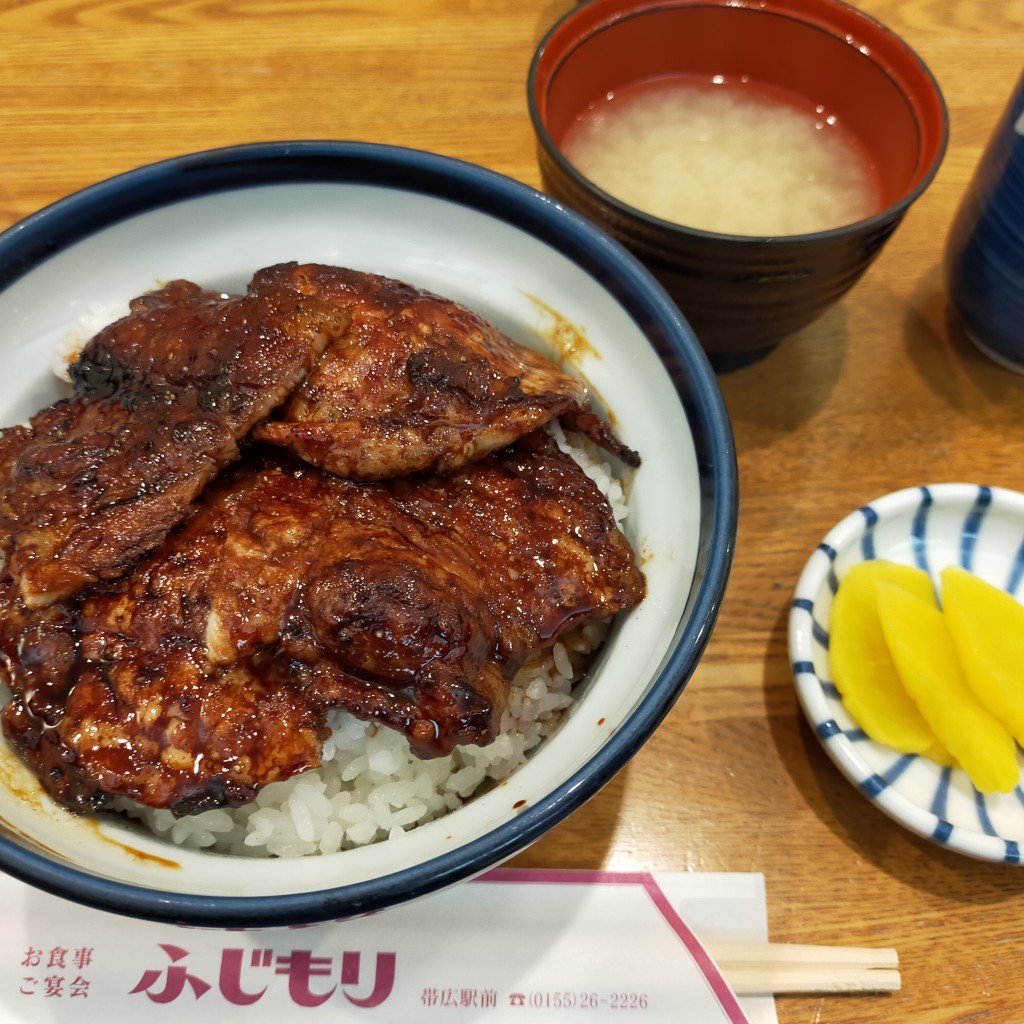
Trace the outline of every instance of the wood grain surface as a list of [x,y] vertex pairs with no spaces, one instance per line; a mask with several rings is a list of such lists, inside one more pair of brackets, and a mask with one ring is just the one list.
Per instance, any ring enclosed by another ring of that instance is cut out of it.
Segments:
[[[870,271],[837,307],[754,366],[720,377],[739,449],[741,501],[736,560],[719,621],[705,657],[676,708],[647,746],[596,799],[516,860],[518,866],[758,872],[766,875],[772,940],[897,947],[902,959],[903,991],[881,996],[779,997],[781,1022],[1007,1022],[1024,1020],[1024,869],[974,862],[916,838],[879,813],[832,768],[799,712],[787,657],[785,620],[794,583],[813,546],[846,513],[889,490],[930,482],[961,480],[1024,489],[1024,378],[993,365],[971,347],[948,310],[941,272],[942,247],[954,210],[1018,75],[1024,55],[1023,0],[866,0],[860,5],[906,38],[934,71],[950,108],[951,139],[943,167]],[[572,5],[567,0],[0,0],[0,229],[88,184],[165,157],[251,140],[354,139],[412,146],[462,158],[540,186],[524,90],[531,53],[547,28]]]

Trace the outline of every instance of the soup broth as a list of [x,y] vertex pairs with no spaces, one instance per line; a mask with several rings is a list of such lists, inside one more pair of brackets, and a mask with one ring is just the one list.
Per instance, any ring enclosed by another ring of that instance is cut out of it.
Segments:
[[880,188],[856,141],[825,108],[802,109],[795,98],[741,80],[713,85],[682,79],[649,83],[617,91],[592,106],[571,128],[562,146],[567,157],[592,182],[621,201],[662,219],[698,229],[745,236],[772,236],[810,233],[846,225],[874,214],[881,206]]

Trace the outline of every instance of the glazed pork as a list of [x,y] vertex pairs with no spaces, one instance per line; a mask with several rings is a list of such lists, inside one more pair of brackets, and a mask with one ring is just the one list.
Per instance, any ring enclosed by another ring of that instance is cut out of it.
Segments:
[[304,379],[329,341],[348,327],[347,311],[270,282],[240,298],[226,298],[182,281],[134,301],[131,314],[96,335],[72,367],[73,397],[42,410],[27,424],[0,432],[0,549],[6,557],[5,572],[27,608],[44,607],[96,582],[120,577],[187,514],[192,501],[221,468],[238,457],[238,443]]
[[245,296],[229,297],[180,280],[133,301],[130,313],[91,340],[72,367],[73,395],[0,434],[0,677],[13,694],[3,713],[3,730],[54,797],[76,810],[100,809],[118,795],[182,813],[250,801],[263,786],[318,766],[331,707],[403,732],[421,757],[441,756],[459,744],[488,742],[496,736],[512,678],[526,659],[577,625],[634,607],[644,596],[644,578],[603,494],[541,427],[557,416],[633,466],[640,461],[590,409],[583,384],[458,305],[379,276],[317,265],[284,264],[257,272]]
[[459,304],[386,277],[336,267],[288,264],[262,270],[253,281],[257,286],[286,285],[351,314],[350,328],[332,343],[317,366],[287,403],[280,417],[257,427],[257,438],[289,448],[307,461],[346,478],[373,480],[424,470],[450,472],[558,417],[632,466],[640,461],[589,408],[585,384],[539,354],[516,343],[473,312]]
[[74,808],[93,808],[117,794],[180,813],[250,800],[262,786],[317,765],[327,708],[337,707],[404,732],[420,756],[446,755],[456,744],[489,742],[495,737],[511,679],[527,657],[583,620],[608,617],[641,601],[645,581],[604,497],[579,466],[544,433],[531,433],[514,447],[492,454],[448,477],[415,475],[380,484],[356,484],[298,463],[244,461],[205,492],[197,512],[122,582],[85,596],[71,626],[79,651],[63,714],[47,729],[21,699],[10,703],[4,718],[5,731],[55,796]]
[[[245,297],[225,297],[180,280],[133,301],[131,314],[96,335],[72,366],[73,396],[38,413],[28,424],[0,431],[0,548],[20,598],[28,608],[43,607],[91,584],[120,576],[187,514],[191,501],[223,466],[237,458],[239,441],[249,435],[287,447],[311,463],[352,479],[379,479],[422,470],[450,471],[508,444],[558,415],[632,466],[640,461],[588,407],[584,385],[540,355],[511,341],[467,309],[390,279],[330,266],[285,264],[257,272]],[[266,422],[267,416],[287,400],[282,419]]]

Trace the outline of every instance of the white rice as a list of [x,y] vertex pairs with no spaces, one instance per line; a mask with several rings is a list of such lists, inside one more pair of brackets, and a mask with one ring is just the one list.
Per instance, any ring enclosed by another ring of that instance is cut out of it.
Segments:
[[[498,737],[488,746],[469,745],[456,748],[448,758],[420,759],[411,750],[407,738],[394,730],[361,721],[343,711],[333,710],[327,719],[332,731],[324,744],[321,768],[263,788],[253,803],[234,809],[216,809],[178,819],[168,810],[152,810],[122,799],[115,806],[145,823],[152,831],[178,845],[243,856],[291,857],[333,853],[381,841],[399,841],[407,831],[456,809],[482,789],[509,776],[545,738],[555,732],[573,701],[573,688],[607,634],[608,622],[589,622],[531,658],[512,681],[508,707],[503,716]],[[583,438],[567,440],[558,423],[551,428],[561,449],[570,453],[608,497],[619,523],[627,515],[623,490],[600,450]]]

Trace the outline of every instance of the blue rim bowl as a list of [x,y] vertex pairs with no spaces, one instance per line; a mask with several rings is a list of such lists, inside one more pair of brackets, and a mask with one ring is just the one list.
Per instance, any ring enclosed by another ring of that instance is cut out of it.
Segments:
[[[155,218],[172,235],[180,222],[201,233],[182,249],[214,264],[221,258],[217,218],[234,204],[262,212],[267,196],[280,197],[285,209],[277,228],[309,213],[302,230],[316,234],[331,217],[330,198],[357,194],[358,201],[332,229],[342,247],[365,206],[381,196],[382,209],[410,210],[434,217],[439,206],[454,235],[463,223],[501,238],[495,258],[517,259],[517,246],[555,262],[589,294],[619,310],[639,339],[622,366],[642,365],[650,387],[663,375],[683,432],[692,434],[693,559],[686,571],[666,571],[664,586],[679,602],[639,693],[617,721],[611,720],[587,759],[529,795],[524,807],[459,842],[424,847],[423,859],[347,880],[339,869],[292,892],[287,885],[224,890],[218,884],[175,886],[176,874],[136,877],[115,866],[52,850],[46,825],[40,835],[8,820],[12,796],[0,794],[0,868],[45,891],[104,910],[147,919],[203,926],[266,927],[342,919],[377,911],[467,879],[515,855],[571,814],[618,772],[651,735],[682,692],[705,647],[718,613],[733,558],[737,512],[737,473],[731,428],[715,378],[692,330],[657,282],[625,249],[581,217],[519,182],[467,163],[419,151],[358,142],[302,141],[243,145],[183,156],[140,168],[92,186],[39,211],[0,234],[0,314],[13,310],[7,326],[16,331],[20,314],[56,299],[53,279],[73,292],[81,276],[105,272],[91,247],[99,245],[112,257],[145,264],[146,247],[168,244],[146,226]],[[429,284],[436,261],[423,242],[405,246],[397,219],[394,245]],[[682,436],[647,445],[654,464],[676,449],[691,449]],[[445,272],[452,289],[463,286],[475,271],[467,264]],[[253,258],[232,235],[225,250],[242,262]],[[455,835],[459,816],[473,809],[474,802],[443,819]],[[393,244],[371,232],[364,235],[368,249]],[[571,730],[564,727],[549,743],[568,744]],[[297,876],[309,868],[278,860]],[[229,857],[244,874],[250,860]],[[669,521],[677,512],[671,508],[654,512]],[[30,349],[29,338],[13,346],[21,353]],[[253,245],[272,244],[255,232]],[[5,342],[0,328],[0,361],[4,360]],[[629,440],[629,421],[617,421]],[[167,276],[180,274],[177,266],[167,265]]]

